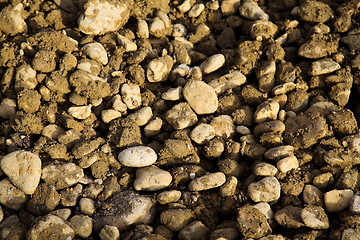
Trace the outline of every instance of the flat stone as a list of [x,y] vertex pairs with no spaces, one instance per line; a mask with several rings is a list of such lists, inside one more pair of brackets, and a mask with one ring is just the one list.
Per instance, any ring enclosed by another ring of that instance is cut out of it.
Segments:
[[135,190],[140,191],[155,191],[166,188],[168,186],[169,186],[172,181],[172,177],[170,173],[155,166],[147,166],[149,167],[145,167],[137,169],[136,174],[136,178],[134,182],[134,186]]
[[299,228],[304,226],[304,224],[301,217],[302,208],[289,205],[288,205],[276,212],[274,217],[277,223],[282,226],[284,227],[291,228]]
[[323,60],[316,61],[311,64],[310,73],[310,75],[315,76],[319,75],[328,74],[340,69],[341,68],[340,64],[339,64],[331,59],[321,59]]
[[137,147],[132,147],[124,150],[119,153],[118,159],[122,165],[129,167],[142,167],[149,166],[156,162],[157,158],[156,152],[151,148],[146,146],[135,146]]
[[276,178],[272,176],[268,177],[266,177],[257,182],[252,183],[248,186],[248,190],[250,198],[255,202],[271,202],[276,200],[280,197],[281,189],[280,184]]
[[[213,113],[217,110],[218,106],[218,100],[217,95],[214,89],[203,81],[193,80],[189,80],[186,84],[183,89],[183,93],[184,97],[194,111],[198,114],[209,114]],[[198,90],[201,89],[201,91]]]
[[217,95],[219,95],[229,90],[240,86],[246,82],[246,77],[239,71],[234,71],[232,72],[224,75],[219,78],[213,80],[208,83],[208,85],[212,87],[215,91]]
[[217,173],[211,173],[195,179],[191,181],[188,187],[189,190],[192,191],[204,191],[210,189],[216,188],[222,185],[226,182],[226,177],[224,173],[220,172],[215,172]]
[[1,168],[4,172],[9,178],[11,182],[26,194],[30,194],[34,193],[39,183],[41,174],[41,159],[37,155],[27,151],[21,150],[19,151],[15,151],[4,156],[2,159],[0,164]]
[[294,154],[294,148],[290,145],[286,145],[282,146],[276,147],[270,149],[266,151],[264,155],[266,159],[273,160],[277,160],[291,156]]
[[274,166],[271,164],[263,162],[264,163],[259,163],[255,165],[254,170],[255,175],[260,176],[274,176],[278,173],[278,169]]

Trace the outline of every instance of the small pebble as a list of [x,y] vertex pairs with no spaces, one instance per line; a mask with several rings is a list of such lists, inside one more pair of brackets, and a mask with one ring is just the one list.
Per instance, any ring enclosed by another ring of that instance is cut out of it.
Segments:
[[[217,110],[218,106],[218,99],[217,94],[216,94],[214,89],[204,82],[203,81],[193,80],[189,80],[191,81],[187,82],[183,89],[183,95],[186,100],[189,104],[192,109],[198,114],[208,114],[213,113]],[[201,89],[201,91],[198,90]]]
[[273,100],[269,101],[266,101],[260,104],[257,108],[254,114],[254,119],[255,123],[259,124],[265,122],[265,121],[276,120],[280,109],[280,106],[278,102]]
[[178,5],[177,9],[178,7],[178,9],[181,13],[185,13],[189,11],[191,9],[192,5],[193,4],[191,0],[185,0],[179,5]]
[[240,86],[246,82],[246,77],[239,71],[234,71],[230,73],[224,75],[219,78],[213,80],[209,82],[209,85],[214,88],[215,91],[217,95],[219,95],[229,90]]
[[181,24],[175,24],[173,25],[172,36],[175,37],[183,37],[185,36],[187,32],[185,26]]
[[265,152],[264,156],[266,159],[273,160],[279,160],[293,155],[294,153],[294,147],[290,145],[286,145],[282,146],[276,147],[270,149]]
[[82,238],[86,238],[90,236],[92,232],[93,225],[92,220],[89,216],[83,215],[75,215],[70,219],[70,223],[75,232],[75,234]]
[[265,13],[263,11],[255,2],[249,1],[251,2],[247,2],[243,3],[239,9],[239,12],[241,16],[250,20],[269,20],[269,16]]
[[215,136],[216,136],[220,137],[224,139],[228,139],[232,138],[235,134],[236,127],[235,126],[231,117],[227,115],[221,115],[219,116],[214,118],[210,123],[210,125],[214,128],[215,132]]
[[104,65],[106,65],[108,62],[108,58],[107,53],[105,49],[101,43],[94,42],[96,43],[90,43],[86,44],[83,48],[84,53],[90,58],[96,60]]
[[65,129],[55,124],[49,124],[42,129],[41,134],[46,137],[53,140],[57,140],[59,136],[65,133]]
[[274,166],[268,163],[259,163],[255,165],[254,170],[254,174],[258,176],[274,176],[278,173],[278,169]]
[[354,196],[354,192],[350,189],[340,190],[336,190],[336,189],[325,193],[324,196],[324,201],[327,211],[332,212],[338,212],[343,210],[349,207],[351,203],[351,201]]
[[149,167],[145,167],[137,169],[136,174],[136,178],[134,182],[134,189],[138,191],[155,191],[163,189],[170,185],[172,181],[172,177],[170,173],[155,166],[147,166]]
[[221,172],[217,172],[215,173],[211,173],[195,179],[191,181],[188,187],[189,190],[192,191],[203,191],[221,186],[222,185],[226,182],[226,178],[224,174]]
[[194,219],[194,217],[192,211],[188,209],[170,209],[163,211],[160,215],[160,220],[166,227],[172,231],[179,231],[182,229]]
[[149,107],[144,107],[142,108],[141,108],[135,112],[129,115],[128,116],[127,118],[133,121],[136,125],[141,126],[143,126],[147,124],[152,117],[153,116],[152,109]]
[[326,188],[334,182],[334,177],[332,173],[328,172],[317,175],[313,179],[313,183],[316,187],[320,189],[324,189]]
[[182,191],[175,190],[171,190],[169,191],[164,191],[157,195],[157,201],[161,204],[166,204],[174,202],[177,202],[180,198],[182,193],[180,192]]
[[209,124],[199,124],[191,131],[190,136],[191,139],[198,144],[202,145],[206,143],[208,141],[215,137],[215,131],[213,127]]
[[135,43],[127,38],[119,34],[117,34],[117,39],[120,45],[124,47],[126,52],[130,52],[135,51],[137,50],[137,46],[136,43]]
[[261,203],[258,203],[252,206],[253,207],[257,209],[266,216],[267,219],[273,219],[274,215],[274,213],[271,208],[271,207],[268,203],[264,202],[259,202]]
[[248,186],[248,190],[250,198],[255,202],[270,202],[275,201],[280,198],[281,189],[280,184],[276,178],[272,176],[268,177],[266,177],[261,180],[257,182],[252,183]]
[[139,19],[137,23],[137,33],[136,33],[138,37],[138,38],[142,38],[145,39],[149,38],[149,29],[148,25],[146,21],[142,19]]
[[234,176],[230,176],[226,181],[220,188],[220,195],[225,198],[225,197],[229,197],[235,195],[238,184],[238,179]]
[[122,100],[120,95],[118,94],[117,94],[111,99],[112,107],[113,109],[118,111],[121,112],[125,112],[127,110],[127,106]]
[[167,30],[166,32],[166,27],[164,21],[158,17],[155,17],[154,19],[149,26],[149,33],[154,36],[154,37],[159,38],[165,37]]
[[119,230],[117,227],[113,226],[105,225],[101,230],[99,234],[101,240],[118,240],[120,239],[120,235]]
[[303,191],[303,198],[304,202],[308,204],[315,205],[323,206],[323,194],[320,189],[312,185],[306,184]]
[[205,5],[201,3],[197,4],[195,4],[190,10],[188,13],[188,16],[194,18],[198,17],[202,12],[205,8]]
[[223,54],[215,54],[210,57],[202,63],[201,62],[200,68],[204,74],[208,74],[213,72],[217,70],[222,67],[225,63],[225,58]]
[[47,183],[56,187],[56,189],[63,189],[71,186],[76,184],[83,178],[84,174],[83,169],[73,163],[67,163],[63,164],[52,164],[48,165],[42,169],[41,178],[42,179]]
[[138,85],[130,83],[126,83],[122,85],[121,90],[122,101],[124,102],[129,109],[135,109],[139,107],[140,107],[142,99],[141,98],[140,88]]
[[241,0],[224,0],[222,1],[221,2],[221,11],[224,16],[234,15],[238,10],[239,6],[240,8]]
[[145,146],[138,146],[134,147],[131,147],[124,150],[120,152],[118,158],[119,162],[125,166],[130,167],[142,167],[149,166],[156,162],[157,158],[157,154],[156,153],[152,148]]
[[79,202],[80,210],[83,214],[90,216],[91,216],[95,213],[96,209],[95,204],[93,200],[89,198],[81,198]]
[[293,169],[297,169],[299,166],[299,162],[296,156],[291,156],[283,158],[277,162],[277,167],[279,170],[281,172],[285,173]]
[[360,214],[360,192],[356,192],[351,202],[350,209],[351,212],[355,214]]
[[101,119],[102,119],[104,123],[108,123],[115,119],[119,118],[121,117],[121,113],[119,111],[112,109],[106,109],[101,112]]
[[149,82],[161,82],[167,80],[169,74],[173,66],[173,60],[170,56],[166,56],[154,59],[147,65],[146,75]]
[[8,98],[4,98],[1,103],[0,106],[0,117],[4,119],[11,119],[15,118],[16,112],[16,101],[12,99]]
[[0,15],[4,17],[0,17],[0,30],[6,34],[13,36],[20,33],[23,33],[27,28],[26,22],[24,21],[23,16],[24,5],[20,3],[16,3],[18,4],[12,4],[8,5],[1,10]]
[[316,61],[311,64],[310,73],[311,76],[315,76],[320,75],[331,73],[335,71],[340,69],[341,67],[338,63],[330,59],[321,59],[323,60]]
[[197,123],[198,121],[197,115],[193,112],[188,103],[184,102],[178,104],[174,106],[168,111],[167,110],[166,117],[165,115],[167,121],[173,128],[178,130],[193,126],[193,125]]
[[243,235],[244,235],[246,239],[252,238],[253,239],[257,239],[266,235],[270,234],[272,231],[270,226],[267,220],[265,215],[261,213],[258,209],[251,206],[244,206],[240,208],[239,208],[236,219],[238,224],[238,228]]
[[68,113],[75,118],[78,119],[82,120],[88,118],[91,114],[92,112],[91,107],[92,109],[92,105],[89,105],[85,106],[77,106],[69,107],[68,109]]
[[307,227],[309,227],[313,229],[325,229],[329,228],[329,220],[323,208],[319,206],[313,205],[307,205],[301,212],[301,218]]
[[160,133],[163,122],[161,118],[156,117],[155,119],[151,121],[144,127],[143,131],[145,136],[147,137],[151,137],[157,135],[159,133]]
[[177,101],[181,99],[182,97],[182,90],[183,90],[181,86],[175,88],[171,88],[162,94],[161,98],[164,100],[173,101]]
[[202,239],[208,239],[209,233],[210,235],[210,230],[200,221],[194,221],[190,223],[179,232],[179,239],[185,240]]
[[237,126],[236,128],[236,132],[242,135],[247,135],[251,134],[251,132],[249,128],[245,126]]
[[0,181],[0,203],[4,205],[6,207],[17,211],[23,208],[28,200],[28,198],[25,193],[12,184],[8,179],[4,179]]

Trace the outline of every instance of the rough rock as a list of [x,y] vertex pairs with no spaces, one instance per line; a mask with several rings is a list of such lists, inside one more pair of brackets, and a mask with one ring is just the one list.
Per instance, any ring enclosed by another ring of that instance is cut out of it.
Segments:
[[252,183],[248,186],[248,190],[250,198],[255,202],[271,202],[276,200],[280,197],[281,189],[280,184],[276,178],[271,176],[272,177],[266,177],[261,180],[257,182]]
[[73,163],[68,163],[64,164],[51,164],[47,166],[42,169],[41,178],[42,179],[47,183],[56,187],[56,189],[63,189],[71,186],[77,183],[81,180],[84,175],[83,169]]

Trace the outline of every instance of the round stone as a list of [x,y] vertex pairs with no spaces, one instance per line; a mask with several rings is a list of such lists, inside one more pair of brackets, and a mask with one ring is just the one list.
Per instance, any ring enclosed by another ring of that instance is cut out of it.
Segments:
[[266,177],[259,181],[254,183],[250,184],[248,188],[250,198],[255,202],[271,202],[276,200],[280,197],[281,189],[280,184],[276,178],[271,176],[272,177]]
[[137,146],[135,147],[131,147],[120,152],[118,158],[118,159],[122,165],[129,167],[142,167],[149,166],[156,162],[157,158],[156,152],[151,148],[146,146]]
[[155,166],[147,166],[149,167],[145,167],[137,169],[136,174],[136,178],[134,182],[134,186],[135,190],[140,191],[155,191],[166,188],[168,186],[169,186],[172,181],[172,177],[170,173]]

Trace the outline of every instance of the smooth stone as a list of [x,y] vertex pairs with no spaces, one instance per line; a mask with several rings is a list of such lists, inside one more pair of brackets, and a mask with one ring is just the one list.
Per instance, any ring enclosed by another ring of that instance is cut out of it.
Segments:
[[214,55],[213,55],[207,59],[199,66],[200,68],[204,74],[208,74],[213,72],[217,70],[222,67],[225,63],[225,58],[223,54],[216,54]]
[[90,43],[86,44],[83,48],[84,53],[90,58],[95,60],[105,65],[108,63],[108,58],[107,53],[104,47],[101,43],[96,42],[94,43]]
[[329,228],[329,220],[326,214],[324,209],[322,207],[314,205],[307,205],[301,212],[301,217],[306,226],[311,228],[314,229],[325,229]]
[[126,105],[129,109],[135,109],[139,107],[140,107],[142,99],[141,97],[140,88],[138,85],[131,83],[126,83],[122,85],[121,90],[121,94],[122,100]]
[[120,152],[118,156],[118,159],[122,165],[129,167],[142,167],[149,166],[156,162],[157,158],[157,154],[156,153],[152,148],[145,146],[138,146],[134,147],[131,147]]
[[164,191],[157,195],[157,201],[161,204],[167,204],[173,202],[177,202],[180,198],[182,194],[181,191],[175,190],[172,190],[168,191]]
[[208,141],[215,137],[215,131],[213,127],[209,124],[205,124],[203,123],[198,125],[191,131],[190,136],[191,139],[198,144],[202,145],[206,143]]
[[238,70],[224,75],[219,78],[213,80],[208,83],[208,85],[212,87],[215,91],[217,95],[219,95],[229,90],[240,86],[246,82],[246,77]]
[[147,166],[149,167],[145,167],[137,169],[136,174],[136,178],[134,182],[134,189],[138,191],[155,191],[166,188],[168,186],[169,186],[172,181],[172,177],[170,173],[155,166]]
[[248,190],[250,198],[255,202],[271,202],[276,200],[279,199],[281,193],[281,189],[279,181],[275,178],[275,177],[271,176],[270,177],[266,177],[257,182],[252,183],[248,186]]
[[188,187],[189,190],[192,191],[204,191],[210,189],[216,188],[223,185],[226,181],[226,177],[224,173],[220,172],[215,172],[217,173],[210,173],[201,177],[195,179],[191,181]]
[[216,136],[220,137],[224,139],[228,139],[232,138],[235,134],[236,128],[231,117],[228,115],[220,115],[211,120],[210,125],[214,128],[215,132],[215,136]]
[[170,56],[166,55],[168,56],[161,57],[153,60],[148,64],[146,72],[147,80],[150,82],[161,82],[166,80],[173,66],[173,60]]
[[285,145],[283,146],[275,147],[270,149],[266,151],[264,155],[266,159],[273,160],[278,160],[287,157],[292,156],[294,152],[294,150],[293,146],[289,145]]
[[166,120],[173,128],[178,130],[193,126],[193,125],[197,123],[198,121],[197,115],[195,114],[187,102],[182,102],[174,106],[169,110],[167,112],[165,116]]
[[0,166],[3,171],[9,178],[11,182],[26,194],[30,194],[34,193],[39,183],[41,174],[41,159],[37,155],[27,151],[22,150],[18,151],[15,151],[4,156],[1,160]]
[[26,203],[28,199],[28,198],[24,192],[20,190],[15,186],[7,179],[5,179],[0,181],[0,203],[9,208],[17,211],[23,208]]
[[274,166],[272,164],[266,163],[259,163],[255,165],[254,170],[255,175],[260,176],[274,176],[278,173],[278,169]]
[[351,203],[351,201],[354,195],[353,191],[350,189],[339,190],[335,189],[324,194],[324,201],[327,211],[332,212],[338,212],[343,210],[349,207]]
[[84,174],[83,169],[73,163],[66,163],[64,164],[51,164],[47,166],[42,169],[41,179],[42,179],[47,183],[51,185],[54,185],[57,190],[66,188],[76,184],[77,183],[83,178]]
[[331,59],[321,59],[323,60],[316,61],[311,64],[310,73],[311,76],[315,76],[319,75],[328,74],[340,69],[341,68],[340,64],[336,62]]

